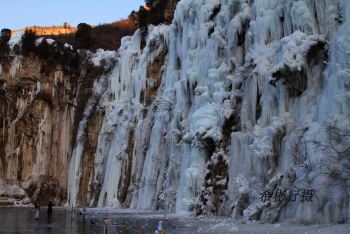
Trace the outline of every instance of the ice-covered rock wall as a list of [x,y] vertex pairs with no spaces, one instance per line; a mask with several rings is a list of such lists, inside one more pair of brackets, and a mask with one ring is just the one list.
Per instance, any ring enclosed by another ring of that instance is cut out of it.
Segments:
[[[149,26],[146,46],[141,48],[142,34],[139,30],[131,37],[125,37],[116,57],[117,64],[110,76],[108,86],[98,105],[106,111],[99,135],[94,164],[89,177],[89,188],[87,193],[77,200],[81,182],[79,164],[81,160],[78,141],[73,154],[69,174],[68,203],[73,206],[86,202],[93,206],[110,206],[146,209],[162,209],[231,215],[236,218],[253,219],[268,221],[292,219],[302,222],[346,222],[350,220],[349,180],[350,110],[349,89],[350,41],[349,2],[339,0],[182,0],[177,5],[172,25]],[[261,200],[261,193],[268,192],[267,199]]]

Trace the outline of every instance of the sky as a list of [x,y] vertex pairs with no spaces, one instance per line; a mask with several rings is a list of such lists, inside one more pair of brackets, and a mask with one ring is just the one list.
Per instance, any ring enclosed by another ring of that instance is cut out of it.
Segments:
[[21,29],[27,26],[44,26],[63,25],[64,22],[74,26],[82,22],[94,25],[116,21],[122,18],[126,18],[132,10],[138,10],[139,6],[144,4],[144,0],[0,0],[0,29],[5,28],[9,28],[13,30],[17,29]]

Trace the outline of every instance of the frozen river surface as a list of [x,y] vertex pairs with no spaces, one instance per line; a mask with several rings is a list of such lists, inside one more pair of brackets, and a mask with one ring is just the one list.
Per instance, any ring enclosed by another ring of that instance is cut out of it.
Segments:
[[[9,234],[14,233],[18,234],[37,233],[60,234],[64,233],[79,234],[87,233],[88,234],[104,233],[104,218],[108,216],[108,234],[116,233],[129,234],[140,234],[143,229],[148,234],[154,233],[159,220],[164,220],[164,214],[152,212],[142,212],[130,210],[120,210],[108,209],[110,210],[93,209],[89,210],[85,216],[76,214],[72,214],[62,209],[55,209],[51,221],[47,217],[46,208],[42,208],[39,221],[34,221],[34,209],[26,208],[0,208],[0,234]],[[350,224],[330,225],[312,225],[306,226],[289,224],[285,223],[279,224],[260,224],[256,223],[244,224],[237,224],[232,219],[212,217],[197,217],[178,215],[171,215],[167,216],[164,222],[167,234],[194,233],[211,233],[215,234],[226,233],[291,233],[333,233],[350,233]]]
[[[63,209],[54,209],[51,221],[47,218],[46,207],[42,207],[40,214],[40,220],[36,221],[34,219],[35,210],[30,208],[0,208],[0,234],[15,233],[21,234],[30,233],[53,233],[57,234],[66,233],[78,234],[103,233],[106,227],[104,220],[108,216],[108,234],[117,233],[139,233],[143,230],[147,233],[154,233],[158,225],[159,221],[164,219],[164,215],[160,213],[150,212],[127,211],[105,210],[89,210],[85,215],[81,215],[67,211]],[[180,217],[170,217],[163,223],[168,233],[194,233],[197,229],[190,223],[185,221],[185,219]]]

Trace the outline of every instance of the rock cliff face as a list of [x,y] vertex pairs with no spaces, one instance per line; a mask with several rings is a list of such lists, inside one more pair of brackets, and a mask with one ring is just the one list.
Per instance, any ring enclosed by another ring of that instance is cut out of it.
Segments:
[[[2,160],[2,176],[8,180],[25,181],[25,170],[32,176],[53,176],[53,170],[47,170],[48,160],[46,156],[50,151],[62,170],[68,170],[68,177],[58,180],[62,188],[68,187],[67,202],[70,207],[85,204],[101,207],[108,206],[147,209],[166,209],[172,211],[191,211],[201,214],[229,215],[237,219],[266,221],[289,220],[308,223],[349,222],[350,218],[350,154],[350,107],[349,90],[350,38],[350,5],[348,1],[314,0],[297,1],[287,0],[180,0],[177,5],[172,23],[168,25],[148,26],[147,37],[139,30],[132,36],[123,38],[121,46],[117,53],[99,51],[91,61],[98,61],[104,56],[116,59],[116,64],[110,74],[101,75],[84,102],[67,108],[67,114],[54,117],[53,111],[56,107],[38,94],[45,86],[32,81],[30,90],[15,94],[21,101],[13,111],[3,104],[6,116],[3,126],[3,155],[13,155]],[[54,119],[65,123],[73,139],[69,145],[66,136],[55,149],[53,142],[64,134],[53,125]],[[67,89],[75,86],[67,82],[62,93],[54,88],[50,95],[80,99],[79,89]],[[20,129],[34,125],[34,130],[32,147]],[[35,167],[25,169],[29,162],[21,165],[23,151]],[[8,75],[3,79],[10,84],[21,81]],[[37,117],[23,124],[28,112]],[[3,81],[2,95],[10,95],[6,89]],[[14,66],[6,74],[12,74],[19,66]],[[62,153],[72,151],[71,157]],[[73,116],[68,123],[66,115]],[[57,138],[48,138],[46,132]]]
[[170,23],[171,23],[173,18],[177,3],[180,1],[178,0],[170,0],[165,2],[167,2],[167,5],[164,11],[164,14],[165,22]]
[[42,203],[53,197],[57,203],[65,201],[68,178],[67,173],[75,137],[76,129],[81,117],[81,110],[78,106],[85,106],[87,97],[91,92],[92,86],[99,72],[94,72],[89,68],[89,75],[76,71],[65,73],[60,65],[55,66],[48,72],[43,73],[42,66],[48,66],[45,62],[33,56],[26,57],[16,56],[2,65],[2,71],[0,75],[1,90],[0,94],[1,104],[1,141],[0,178],[7,184],[15,184],[22,188],[26,191],[26,195],[32,199],[39,198]]
[[[57,204],[63,204],[67,201],[68,170],[72,155],[76,154],[76,149],[82,156],[82,162],[81,166],[82,174],[81,181],[77,195],[80,200],[84,200],[91,189],[90,179],[94,172],[93,170],[98,138],[105,110],[98,105],[100,99],[106,88],[109,77],[100,75],[111,69],[112,62],[103,56],[99,58],[100,50],[93,54],[85,54],[86,58],[80,61],[80,70],[65,69],[61,64],[54,65],[58,61],[41,59],[33,55],[24,57],[17,54],[14,48],[20,36],[28,29],[32,30],[38,36],[57,36],[62,39],[62,35],[68,34],[73,35],[77,28],[68,26],[43,27],[35,26],[12,32],[13,38],[9,43],[12,50],[9,57],[3,59],[0,69],[0,110],[1,129],[0,150],[0,205],[26,205],[37,199],[44,203],[50,198],[54,198]],[[177,1],[157,1],[153,8],[157,12],[160,22],[171,22]],[[98,92],[92,90],[96,86],[102,89]],[[125,187],[123,196],[127,195],[127,187]],[[157,76],[157,81],[159,86],[161,77]],[[101,64],[100,58],[104,58]]]

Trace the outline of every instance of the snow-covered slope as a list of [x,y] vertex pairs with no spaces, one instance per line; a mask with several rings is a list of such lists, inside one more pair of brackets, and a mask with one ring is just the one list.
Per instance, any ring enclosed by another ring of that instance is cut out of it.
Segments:
[[[124,37],[117,55],[117,64],[109,78],[109,84],[99,103],[99,108],[105,109],[105,115],[99,135],[94,167],[90,171],[88,194],[83,194],[84,199],[78,199],[81,177],[79,139],[73,154],[69,174],[68,202],[72,207],[87,201],[90,205],[124,207],[144,209],[163,209],[227,215],[251,220],[256,219],[267,221],[292,219],[302,222],[348,222],[350,218],[349,183],[350,83],[350,3],[345,0],[183,0],[178,3],[172,25],[149,26],[146,48],[141,48],[142,33],[138,31],[131,37]],[[296,201],[283,199],[278,195],[296,193]],[[271,196],[270,201],[262,200],[260,195],[268,190]],[[313,189],[312,201],[307,201],[307,194]]]

